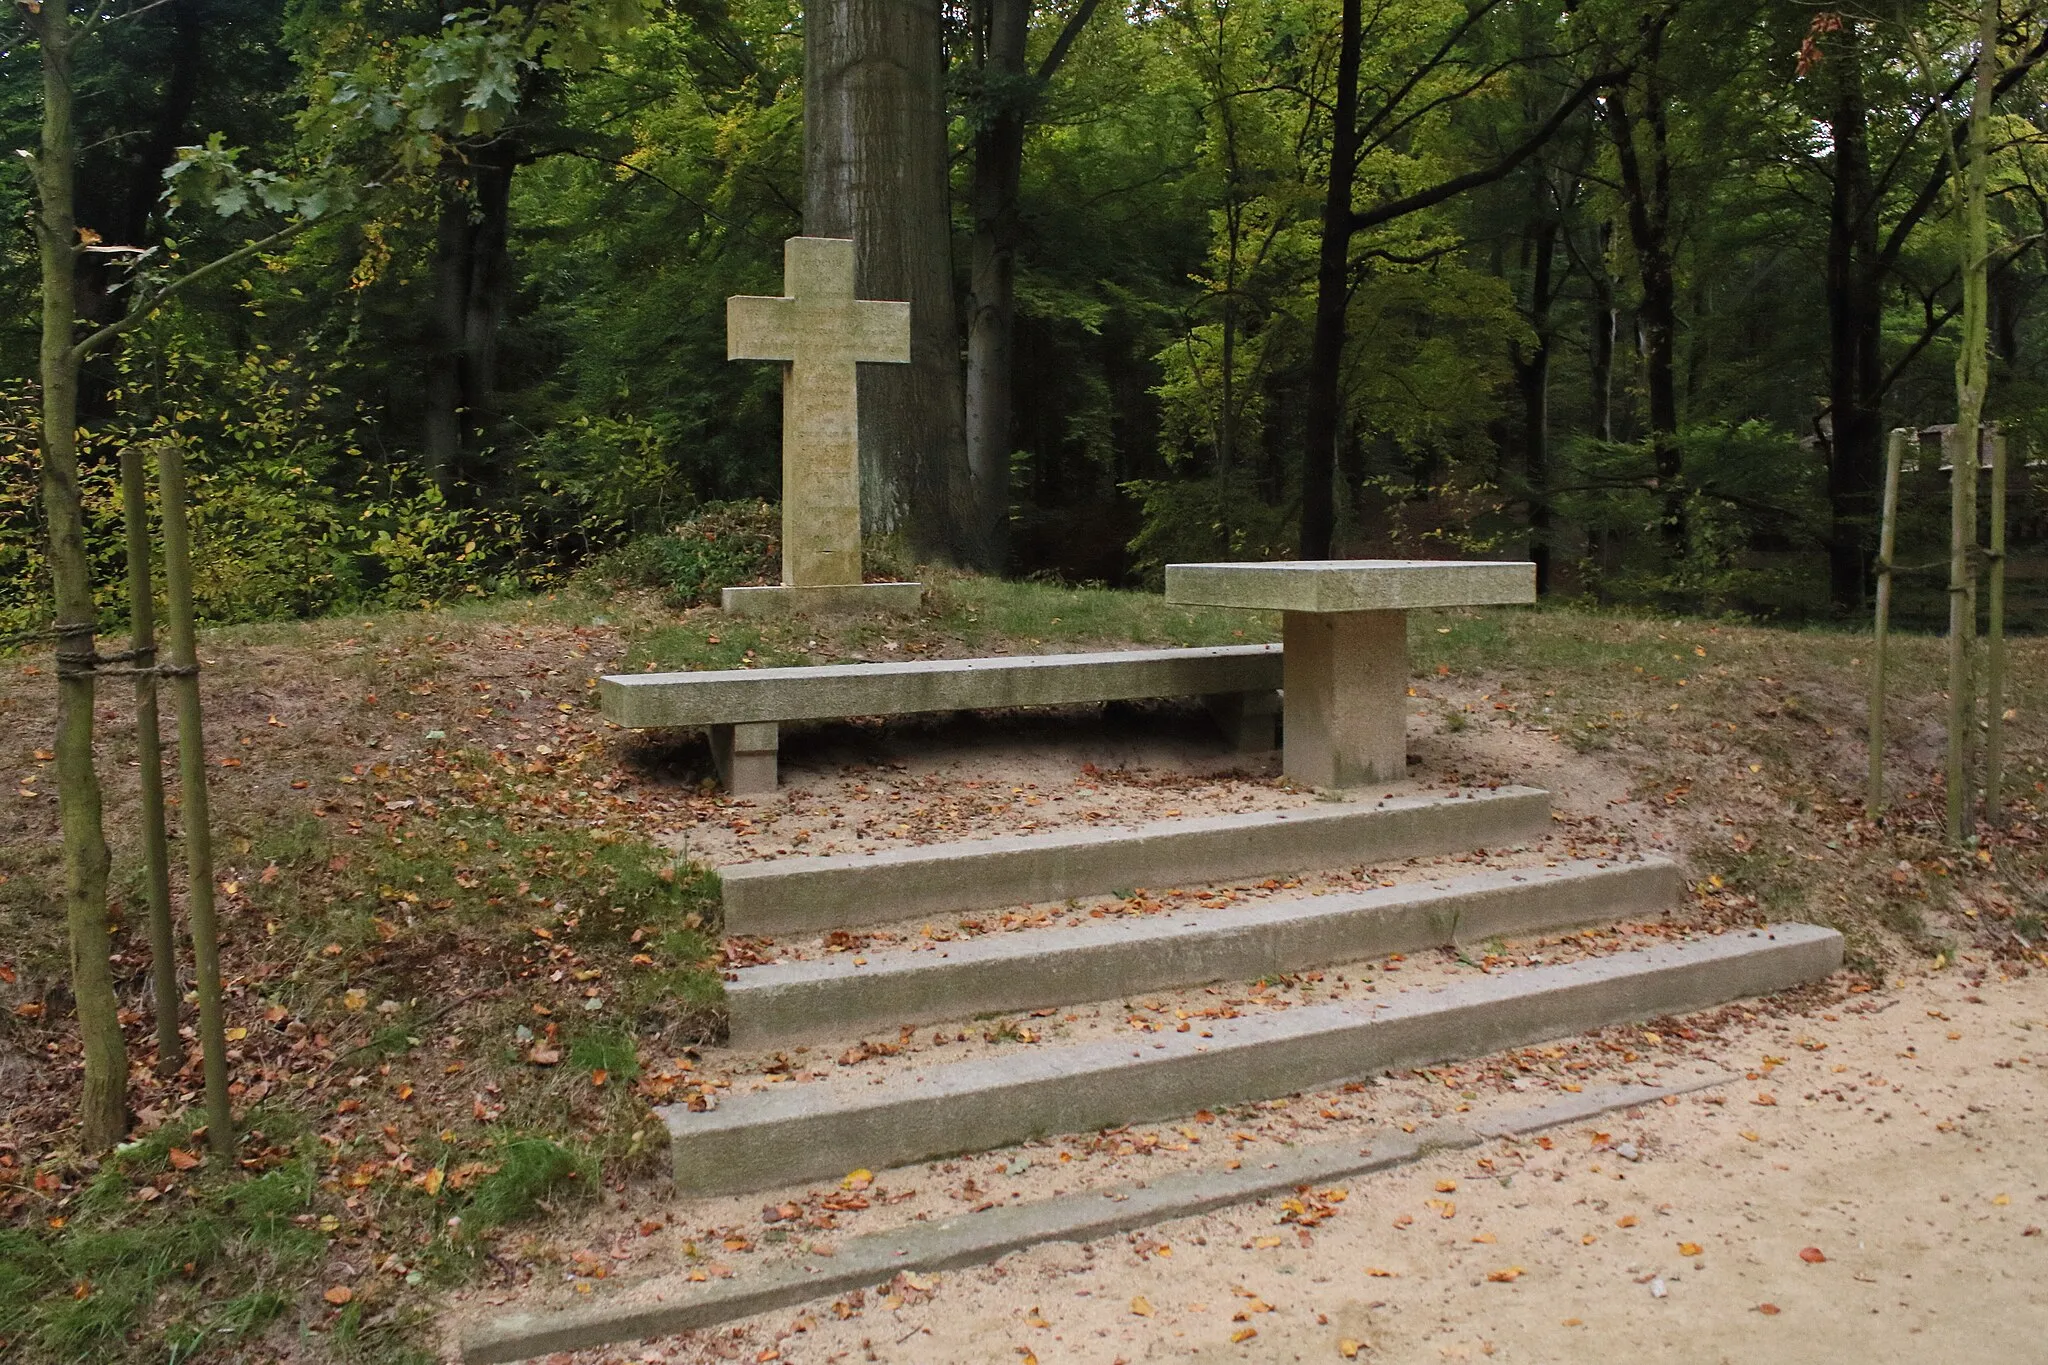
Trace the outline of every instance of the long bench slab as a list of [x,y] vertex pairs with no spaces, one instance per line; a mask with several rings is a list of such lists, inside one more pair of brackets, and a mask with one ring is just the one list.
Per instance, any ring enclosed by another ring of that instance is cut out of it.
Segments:
[[1441,989],[1315,1005],[1210,1024],[1204,1031],[1020,1048],[993,1058],[933,1065],[872,1084],[861,1078],[786,1084],[727,1097],[703,1113],[676,1104],[658,1110],[669,1130],[677,1190],[690,1195],[727,1194],[986,1150],[1034,1137],[1172,1118],[1198,1110],[1273,1098],[1391,1069],[1473,1057],[1622,1022],[1702,1009],[1739,998],[1768,994],[1824,977],[1842,964],[1843,940],[1833,929],[1787,923],[1560,964],[1455,980]]
[[1156,888],[1305,871],[1515,844],[1543,836],[1549,828],[1549,795],[1537,788],[1503,787],[1447,796],[1410,796],[1317,804],[1303,808],[1155,822],[1134,828],[1074,829],[886,849],[877,853],[790,857],[721,867],[725,932],[739,934],[819,933],[928,915],[1058,900],[1143,886]]
[[1474,943],[1656,913],[1674,906],[1679,887],[1678,869],[1668,859],[1654,858],[1632,863],[1580,861],[1554,866],[1500,870],[1424,883],[1269,901],[1223,910],[1163,913],[1063,928],[1004,933],[907,949],[831,954],[818,959],[743,968],[725,987],[731,1045],[748,1049],[851,1036],[877,1029],[1122,997],[1130,993],[1253,978],[1455,943]]
[[605,676],[599,680],[600,706],[607,719],[629,729],[708,727],[721,776],[735,792],[774,790],[780,724],[796,721],[1181,697],[1209,698],[1240,749],[1272,749],[1276,739],[1283,662],[1280,645],[1260,645],[1115,651],[1073,654]]

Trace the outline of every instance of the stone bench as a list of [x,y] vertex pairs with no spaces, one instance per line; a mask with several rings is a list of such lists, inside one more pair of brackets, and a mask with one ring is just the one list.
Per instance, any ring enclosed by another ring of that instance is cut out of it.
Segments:
[[731,792],[743,794],[776,790],[780,725],[795,721],[1089,703],[1169,697],[1200,697],[1223,726],[1228,740],[1242,752],[1275,748],[1283,665],[1281,645],[1251,645],[805,667],[614,675],[600,679],[600,704],[605,718],[628,729],[706,728],[719,775]]

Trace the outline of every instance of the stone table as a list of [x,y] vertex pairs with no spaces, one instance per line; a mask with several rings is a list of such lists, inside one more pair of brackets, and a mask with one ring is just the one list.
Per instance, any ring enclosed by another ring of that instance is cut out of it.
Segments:
[[728,358],[785,361],[783,381],[783,491],[782,586],[725,588],[721,605],[728,611],[750,615],[787,611],[850,610],[916,611],[922,587],[914,582],[864,583],[861,566],[861,522],[856,366],[861,363],[907,363],[910,359],[910,304],[856,298],[854,287],[854,243],[848,239],[796,237],[786,241],[784,297],[735,296],[728,299]]
[[1168,565],[1165,576],[1165,599],[1174,604],[1277,610],[1283,614],[1284,770],[1287,776],[1309,786],[1337,788],[1399,779],[1406,774],[1405,725],[1408,676],[1406,612],[1419,608],[1535,602],[1535,568],[1530,562],[1345,560]]

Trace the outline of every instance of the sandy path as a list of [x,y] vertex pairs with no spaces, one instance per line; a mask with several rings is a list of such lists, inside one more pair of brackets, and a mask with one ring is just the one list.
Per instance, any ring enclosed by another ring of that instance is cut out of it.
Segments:
[[1438,1157],[1306,1202],[1331,1212],[1309,1232],[1276,1200],[1083,1246],[1054,1245],[876,1294],[843,1319],[823,1303],[681,1338],[579,1357],[583,1361],[1129,1362],[1171,1360],[1340,1360],[1347,1339],[1375,1360],[2037,1361],[2048,1330],[2048,1183],[2040,1161],[2048,1114],[2048,979],[2008,980],[1966,960],[1961,969],[1911,975],[1895,991],[1749,1023],[1694,1056],[1738,1076],[1723,1087],[1547,1136]]

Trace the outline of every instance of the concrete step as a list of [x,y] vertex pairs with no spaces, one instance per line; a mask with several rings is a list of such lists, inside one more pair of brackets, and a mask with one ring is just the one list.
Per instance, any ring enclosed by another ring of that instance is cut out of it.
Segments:
[[1549,794],[1535,788],[1505,787],[1443,796],[1410,796],[1330,802],[1296,809],[1163,821],[1132,828],[1083,828],[891,849],[877,853],[785,858],[721,867],[726,932],[733,934],[821,933],[919,916],[1059,900],[1141,886],[1193,885],[1520,843],[1548,832]]
[[1221,1106],[1270,1098],[1395,1068],[1476,1056],[1621,1022],[1689,1011],[1810,982],[1839,968],[1843,949],[1838,932],[1805,924],[1779,924],[1554,965],[1455,980],[1441,988],[1367,1000],[1348,1000],[1214,1022],[1201,1032],[1148,1034],[1140,1047],[1123,1038],[1024,1049],[992,1059],[932,1065],[879,1078],[791,1083],[728,1096],[713,1110],[664,1107],[678,1192],[688,1194],[734,1193],[994,1148],[1036,1136],[1157,1120]]
[[1133,993],[1272,975],[1442,945],[1480,942],[1658,913],[1675,905],[1680,875],[1669,859],[1655,858],[1629,863],[1584,861],[1502,870],[1371,890],[1264,901],[1225,910],[1164,913],[1057,928],[1001,933],[907,949],[865,951],[742,969],[726,986],[731,1044],[742,1049],[847,1037],[878,1029],[1113,998]]

